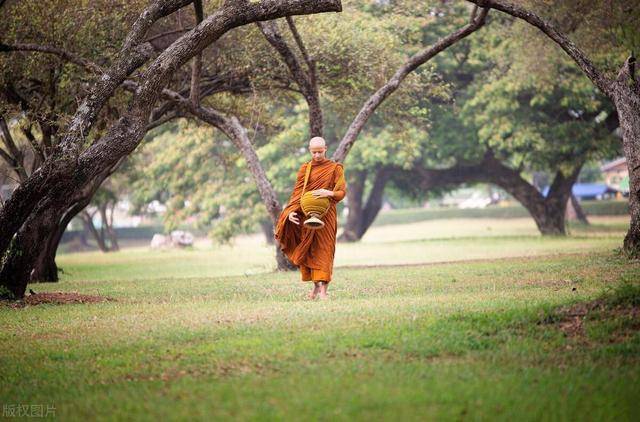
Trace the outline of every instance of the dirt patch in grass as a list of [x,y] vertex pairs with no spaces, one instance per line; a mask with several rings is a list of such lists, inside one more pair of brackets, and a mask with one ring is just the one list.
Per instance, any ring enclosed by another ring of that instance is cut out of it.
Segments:
[[617,305],[613,305],[603,298],[589,302],[576,304],[559,308],[553,315],[546,318],[543,323],[556,325],[566,336],[579,340],[586,341],[585,325],[592,321],[625,321],[625,323],[613,332],[609,338],[609,343],[616,343],[625,341],[636,331],[640,330],[640,307],[632,304]]
[[38,293],[29,295],[18,301],[5,302],[6,305],[12,308],[22,308],[28,306],[32,306],[44,304],[54,304],[58,305],[73,304],[98,303],[110,301],[115,301],[115,299],[107,297],[101,296],[81,294],[76,292],[47,292],[43,293]]

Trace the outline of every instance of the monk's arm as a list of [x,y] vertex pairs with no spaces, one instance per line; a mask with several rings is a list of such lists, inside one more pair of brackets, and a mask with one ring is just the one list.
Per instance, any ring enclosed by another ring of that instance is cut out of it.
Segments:
[[335,186],[333,190],[333,194],[332,198],[335,202],[339,202],[345,197],[346,193],[346,180],[344,174],[344,170],[342,165],[338,165],[336,168],[336,182]]

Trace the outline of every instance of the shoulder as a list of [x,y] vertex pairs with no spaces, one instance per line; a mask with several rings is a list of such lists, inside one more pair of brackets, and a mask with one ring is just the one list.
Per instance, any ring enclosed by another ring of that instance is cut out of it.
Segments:
[[302,173],[303,174],[305,173],[306,169],[308,163],[306,162],[305,162],[301,164],[298,170],[298,174]]
[[342,163],[338,162],[332,161],[332,163],[334,166],[336,170],[342,170],[344,169],[344,165]]

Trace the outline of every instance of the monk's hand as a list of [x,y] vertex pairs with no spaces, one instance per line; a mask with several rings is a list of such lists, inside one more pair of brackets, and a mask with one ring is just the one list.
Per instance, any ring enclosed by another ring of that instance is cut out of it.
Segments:
[[295,211],[293,211],[288,214],[288,220],[292,222],[297,225],[299,225],[299,219],[298,219]]
[[330,190],[324,189],[319,189],[311,192],[315,199],[316,198],[328,197],[332,197],[334,196],[334,192]]

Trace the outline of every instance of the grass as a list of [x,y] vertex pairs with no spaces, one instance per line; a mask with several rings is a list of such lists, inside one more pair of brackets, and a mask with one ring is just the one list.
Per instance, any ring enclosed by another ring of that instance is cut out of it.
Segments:
[[[495,206],[490,206],[486,208],[476,209],[442,208],[415,208],[395,209],[382,212],[376,218],[374,225],[378,226],[390,224],[407,224],[422,221],[444,219],[494,219],[531,218],[527,210],[523,206],[519,205]],[[582,207],[589,218],[605,216],[628,216],[628,200],[608,200],[594,201],[582,201]]]
[[[640,413],[636,398],[640,395],[640,339],[637,313],[603,311],[599,317],[584,317],[582,334],[568,336],[562,327],[564,307],[598,300],[613,309],[635,309],[639,300],[640,263],[626,261],[610,251],[622,241],[614,220],[601,221],[602,229],[588,231],[576,228],[572,237],[543,239],[527,232],[524,222],[509,226],[515,235],[462,225],[442,239],[439,227],[412,225],[375,228],[361,244],[339,245],[331,302],[311,302],[303,299],[309,286],[300,282],[298,273],[268,273],[271,250],[252,237],[239,239],[234,247],[212,247],[201,243],[192,251],[161,253],[140,249],[104,255],[90,253],[60,256],[66,272],[59,285],[33,284],[35,290],[72,291],[109,296],[117,301],[87,305],[42,305],[17,309],[0,306],[0,403],[55,405],[56,416],[66,420],[246,419],[383,420],[387,419],[560,420],[637,420]],[[425,263],[399,266],[422,257]],[[482,220],[481,228],[495,223]]]
[[[335,261],[335,267],[371,265],[388,265],[428,263],[527,256],[539,256],[558,253],[576,253],[609,251],[619,246],[628,224],[628,217],[594,217],[592,226],[577,226],[570,229],[572,236],[544,238],[539,235],[533,222],[530,218],[505,220],[489,219],[425,221],[411,224],[387,225],[371,228],[360,243],[337,245]],[[66,281],[86,280],[88,284],[110,280],[226,276],[242,274],[247,276],[272,271],[274,267],[274,247],[266,245],[263,234],[237,238],[233,245],[212,245],[208,242],[199,242],[190,250],[164,252],[151,250],[146,246],[129,248],[117,253],[92,252],[58,255],[58,263],[65,271],[61,278]]]
[[[408,208],[387,210],[380,212],[374,221],[372,227],[378,227],[388,225],[403,225],[434,220],[466,221],[473,227],[478,226],[474,220],[495,221],[504,222],[509,219],[519,219],[521,223],[515,224],[522,226],[522,221],[528,221],[528,232],[537,233],[527,210],[520,205],[510,205],[506,206],[492,206],[482,209],[432,208]],[[582,206],[592,222],[592,228],[602,228],[598,221],[618,219],[617,229],[628,224],[628,200],[603,200],[601,201],[583,201]],[[122,245],[133,245],[148,244],[155,233],[160,233],[164,232],[162,225],[157,222],[150,226],[116,228],[117,238]],[[81,235],[81,230],[67,230],[60,248],[64,251],[77,247],[70,239]],[[205,236],[207,230],[199,229],[190,225],[184,225],[181,229],[187,230],[198,236]],[[344,225],[344,216],[340,215],[339,225]],[[261,229],[256,227],[255,232],[260,233]],[[607,224],[608,228],[612,228],[612,224]],[[515,234],[507,230],[510,235]],[[95,243],[91,239],[89,243]],[[503,227],[498,227],[504,231]]]

